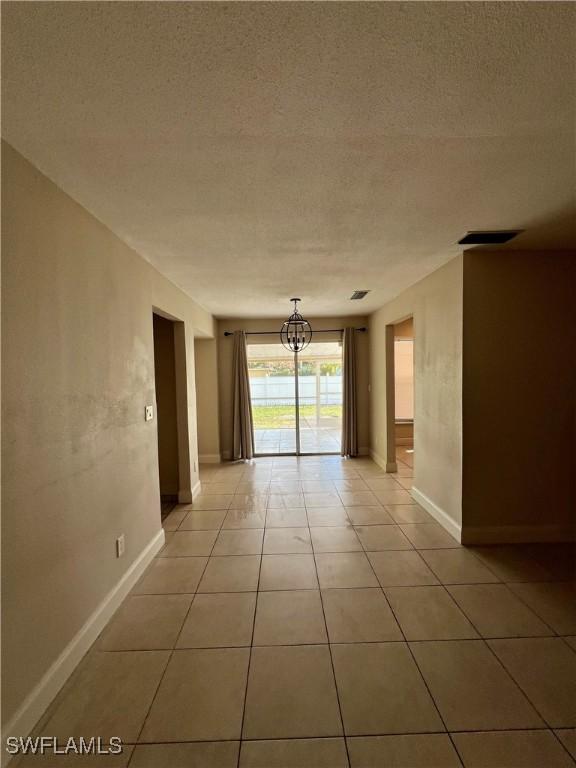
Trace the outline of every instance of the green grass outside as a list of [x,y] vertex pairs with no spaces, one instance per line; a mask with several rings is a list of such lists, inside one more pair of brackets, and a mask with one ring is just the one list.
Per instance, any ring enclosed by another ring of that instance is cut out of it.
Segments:
[[[259,428],[273,428],[290,427],[294,425],[295,413],[293,406],[272,406],[252,405],[254,427]],[[342,408],[340,405],[325,405],[320,407],[320,418],[341,418]],[[304,418],[312,420],[316,418],[316,407],[313,405],[304,405],[300,407],[300,418]]]

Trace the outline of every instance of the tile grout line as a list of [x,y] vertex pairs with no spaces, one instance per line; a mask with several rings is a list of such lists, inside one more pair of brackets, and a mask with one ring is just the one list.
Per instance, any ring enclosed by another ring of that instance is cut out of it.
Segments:
[[263,556],[264,539],[265,535],[267,515],[267,508],[264,515],[264,525],[258,571],[258,578],[256,584],[254,611],[252,626],[252,631],[249,651],[248,664],[246,674],[246,680],[241,722],[240,724],[239,743],[237,761],[237,768],[240,768],[240,763],[242,751],[244,724],[246,713],[246,708],[251,665],[254,642],[255,627],[258,608],[258,599],[261,573]]
[[[331,643],[325,611],[320,580],[316,558],[316,553],[312,545],[312,555],[314,559],[314,563],[322,612],[324,623],[332,673],[338,706],[339,713],[342,730],[342,736],[346,753],[348,768],[351,766],[347,735],[342,711],[342,707],[335,669]],[[311,543],[312,540],[307,507],[306,508],[306,514],[308,521],[308,529]]]
[[409,642],[406,638],[403,628],[381,584],[369,558],[367,558],[371,568],[377,581],[380,585],[381,590],[385,600],[388,605],[391,612],[401,633],[408,651],[438,715],[448,737],[462,765],[465,764],[458,750],[438,705],[418,664]]
[[128,761],[127,768],[128,768],[132,762],[135,753],[146,724],[162,683],[165,677],[168,667],[174,656],[177,644],[189,615],[202,579],[209,563],[211,554],[218,538],[217,534],[212,545],[210,553],[206,559],[206,562],[196,586],[192,600],[181,625],[173,646],[169,653],[169,655],[149,706],[143,719],[142,724],[138,732],[136,740],[136,744]]

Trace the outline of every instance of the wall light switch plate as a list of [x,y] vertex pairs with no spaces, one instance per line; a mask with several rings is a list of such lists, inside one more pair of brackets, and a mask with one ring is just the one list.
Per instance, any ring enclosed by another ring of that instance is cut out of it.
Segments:
[[149,405],[145,406],[145,420],[150,422],[153,418],[153,407],[152,405]]
[[124,533],[116,539],[116,554],[118,558],[123,557],[125,550],[125,540]]

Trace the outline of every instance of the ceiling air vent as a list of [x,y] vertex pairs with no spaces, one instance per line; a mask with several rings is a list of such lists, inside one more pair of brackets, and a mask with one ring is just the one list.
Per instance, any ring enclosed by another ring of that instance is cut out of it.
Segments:
[[519,234],[523,230],[505,230],[501,231],[471,231],[458,241],[459,244],[500,244],[508,242]]
[[369,290],[356,290],[358,291],[354,291],[354,292],[350,298],[350,300],[360,300],[364,298],[369,292]]

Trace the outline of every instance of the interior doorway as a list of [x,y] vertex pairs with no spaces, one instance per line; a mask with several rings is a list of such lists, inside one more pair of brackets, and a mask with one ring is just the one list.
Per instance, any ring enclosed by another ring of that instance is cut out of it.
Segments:
[[410,317],[394,326],[394,368],[395,412],[394,417],[395,431],[396,459],[413,468],[414,456],[414,341],[413,318]]
[[386,327],[387,407],[387,471],[397,471],[399,462],[413,469],[414,463],[414,328],[413,317],[410,316]]
[[303,352],[294,353],[287,350],[280,344],[248,344],[247,350],[256,455],[298,455],[339,454],[341,443],[342,417],[342,346],[340,341],[312,341]]
[[176,375],[176,360],[174,322],[153,312],[154,361],[156,402],[155,407],[157,423],[158,455],[161,511],[161,515],[163,519],[178,502],[180,485],[179,468],[178,417]]

